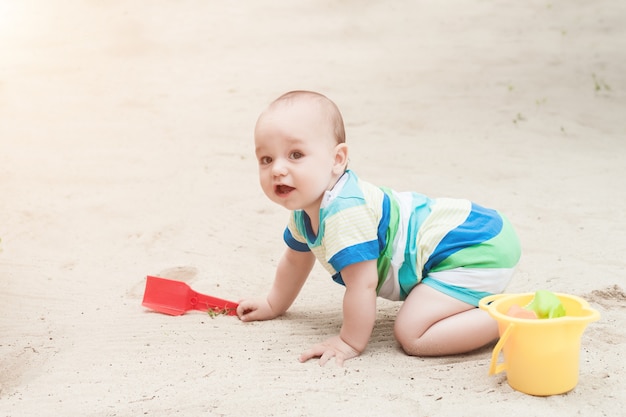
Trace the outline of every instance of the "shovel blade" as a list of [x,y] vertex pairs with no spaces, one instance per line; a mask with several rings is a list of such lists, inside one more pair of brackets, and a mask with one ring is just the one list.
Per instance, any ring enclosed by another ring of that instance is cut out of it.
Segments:
[[186,283],[152,276],[147,276],[146,285],[142,305],[158,312],[174,316],[181,315],[194,308],[190,304],[189,300],[194,296],[194,291]]

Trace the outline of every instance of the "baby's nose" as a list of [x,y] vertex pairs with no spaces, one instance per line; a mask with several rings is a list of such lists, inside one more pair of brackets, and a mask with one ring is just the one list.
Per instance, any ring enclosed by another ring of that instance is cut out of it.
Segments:
[[286,175],[287,171],[287,163],[282,158],[280,159],[275,159],[272,165],[272,172],[274,176],[282,176]]

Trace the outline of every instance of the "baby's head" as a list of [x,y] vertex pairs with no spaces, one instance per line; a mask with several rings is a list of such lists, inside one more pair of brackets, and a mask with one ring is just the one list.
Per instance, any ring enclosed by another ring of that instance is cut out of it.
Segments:
[[342,117],[336,105],[326,97],[318,93],[307,91],[292,91],[281,96],[272,102],[259,117],[255,127],[255,151],[259,167],[260,182],[265,193],[271,200],[291,210],[300,209],[313,213],[318,211],[324,193],[332,188],[347,169],[348,154]]

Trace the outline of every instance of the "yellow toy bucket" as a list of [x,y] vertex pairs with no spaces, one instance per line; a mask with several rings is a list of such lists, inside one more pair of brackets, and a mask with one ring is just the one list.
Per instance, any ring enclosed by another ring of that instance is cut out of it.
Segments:
[[[479,307],[489,313],[498,323],[500,338],[493,350],[489,374],[493,375],[506,370],[508,384],[514,389],[531,395],[546,396],[568,392],[577,385],[579,370],[580,339],[588,323],[599,320],[600,314],[589,306],[585,300],[572,295],[556,294],[565,308],[566,315],[558,318],[542,319],[532,319],[511,317],[506,314],[512,305],[525,306],[534,298],[534,293],[524,294],[497,294],[480,299]],[[499,353],[503,352],[504,362],[498,364]]]

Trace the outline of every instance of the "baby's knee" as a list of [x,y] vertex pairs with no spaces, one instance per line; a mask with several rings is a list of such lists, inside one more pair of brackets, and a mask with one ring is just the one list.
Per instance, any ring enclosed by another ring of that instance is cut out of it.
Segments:
[[408,356],[427,357],[440,356],[445,355],[448,348],[444,340],[440,340],[437,336],[433,334],[430,328],[425,328],[422,330],[418,330],[413,327],[406,327],[399,324],[394,325],[394,336],[402,349]]
[[422,356],[422,351],[420,348],[420,335],[411,332],[400,323],[396,322],[394,325],[394,336],[396,340],[402,349],[407,355],[414,356]]

